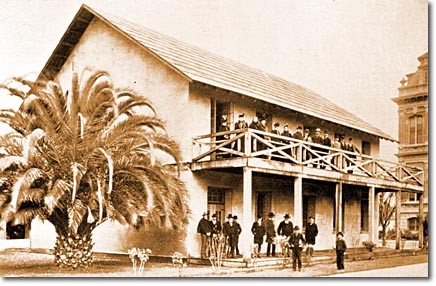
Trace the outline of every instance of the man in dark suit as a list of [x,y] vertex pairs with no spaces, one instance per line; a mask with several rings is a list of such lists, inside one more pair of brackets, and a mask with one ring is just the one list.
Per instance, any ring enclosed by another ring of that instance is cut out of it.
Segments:
[[[238,122],[235,123],[235,127],[234,130],[245,129],[249,128],[248,127],[248,125],[246,121],[245,120],[245,114],[243,113],[238,115]],[[239,139],[235,142],[234,150],[242,152],[244,152],[245,148],[244,147],[244,142],[243,138]]]
[[277,234],[283,236],[284,236],[287,238],[291,236],[293,232],[293,224],[290,220],[290,216],[289,214],[285,214],[284,216],[284,220],[281,222],[280,223],[277,230]]
[[316,237],[318,234],[318,230],[317,226],[315,222],[315,218],[313,216],[309,216],[309,221],[306,225],[305,234],[305,238],[308,245],[306,251],[307,256],[310,258],[313,256],[314,246],[316,241]]
[[223,229],[223,233],[226,238],[228,242],[228,247],[229,251],[228,255],[233,258],[235,257],[236,244],[238,233],[238,229],[236,224],[235,223],[231,214],[227,215],[228,221],[224,224]]
[[[230,131],[230,129],[227,123],[227,116],[223,115],[221,118],[221,124],[218,129],[217,132],[219,132],[217,133]],[[225,135],[220,135],[216,137],[217,142],[216,144],[218,145],[229,139],[230,139],[230,134],[223,134]],[[221,151],[219,152],[222,154],[216,155],[217,159],[223,158],[227,158],[231,157],[229,153]],[[226,148],[230,149],[231,147],[231,145],[229,144],[223,147]]]
[[[325,130],[324,133],[323,142],[322,144],[327,147],[331,147],[332,143],[327,130]],[[324,149],[323,151],[327,156],[330,152],[330,150],[328,149]],[[323,162],[320,167],[324,169],[326,166]]]
[[206,259],[208,258],[209,253],[209,239],[211,235],[211,227],[210,223],[208,219],[208,213],[204,212],[202,216],[202,218],[199,222],[197,229],[197,234],[198,232],[201,236],[201,258]]
[[[321,132],[320,128],[316,128],[314,137],[312,137],[312,142],[321,145],[323,145],[324,141],[322,135],[321,137]],[[323,155],[324,148],[316,146],[313,146],[312,149],[314,151],[320,156],[324,156]],[[317,167],[321,166],[320,162],[315,162],[313,167]],[[313,156],[314,158],[318,158],[318,156]]]
[[303,236],[300,232],[300,230],[299,226],[294,226],[294,231],[290,238],[290,244],[292,248],[293,256],[293,270],[296,271],[297,265],[298,263],[298,271],[301,271],[302,265],[301,255],[303,247],[304,246],[306,242]]
[[237,233],[235,238],[235,242],[236,246],[235,245],[236,255],[239,256],[240,254],[238,245],[239,241],[239,237],[242,231],[241,225],[239,224],[237,220],[238,220],[238,216],[234,214],[233,219],[236,226]]
[[257,221],[253,223],[251,230],[251,231],[254,236],[254,243],[258,245],[258,256],[261,252],[261,247],[263,243],[264,237],[266,232],[265,228],[265,224],[263,223],[262,216],[260,215],[257,216]]

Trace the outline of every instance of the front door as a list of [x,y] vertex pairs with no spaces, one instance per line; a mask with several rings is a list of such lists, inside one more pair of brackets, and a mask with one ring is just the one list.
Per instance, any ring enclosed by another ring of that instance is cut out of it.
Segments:
[[256,213],[257,215],[261,215],[262,217],[266,218],[269,212],[271,212],[272,206],[271,207],[272,201],[272,193],[270,192],[258,192],[257,195],[257,209]]

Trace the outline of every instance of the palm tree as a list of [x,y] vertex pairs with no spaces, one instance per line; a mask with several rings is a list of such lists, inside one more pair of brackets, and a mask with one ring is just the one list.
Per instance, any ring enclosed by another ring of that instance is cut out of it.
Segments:
[[59,266],[89,266],[92,262],[92,230],[106,220],[115,220],[135,226],[145,224],[182,230],[186,225],[189,213],[186,201],[188,192],[179,177],[180,152],[177,143],[167,135],[163,121],[158,118],[152,104],[144,97],[129,89],[114,88],[109,74],[104,71],[92,71],[85,69],[80,76],[73,74],[71,90],[64,93],[55,81],[34,82],[21,78],[13,79],[22,86],[8,84],[1,86],[11,94],[22,98],[23,102],[18,110],[0,110],[0,121],[11,127],[12,131],[0,137],[0,208],[2,221],[14,220],[23,223],[28,223],[36,216],[49,221],[56,227],[57,239],[54,249],[55,261]]

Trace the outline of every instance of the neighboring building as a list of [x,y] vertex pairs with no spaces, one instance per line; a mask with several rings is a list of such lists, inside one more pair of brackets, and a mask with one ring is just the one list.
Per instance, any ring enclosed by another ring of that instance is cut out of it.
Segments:
[[[139,230],[107,222],[94,231],[95,251],[125,251],[133,246],[152,248],[154,254],[171,254],[176,250],[198,256],[200,251],[197,224],[203,211],[217,213],[223,223],[228,212],[238,216],[243,230],[239,241],[241,251],[247,255],[253,240],[250,228],[258,213],[265,216],[272,210],[276,215],[276,226],[287,212],[291,214],[294,225],[304,226],[308,216],[314,215],[319,228],[318,249],[329,249],[334,244],[336,231],[343,230],[349,247],[361,246],[362,241],[378,239],[378,195],[386,191],[422,192],[421,178],[401,175],[402,168],[394,163],[386,163],[378,159],[380,139],[395,141],[388,135],[319,95],[303,87],[233,61],[220,57],[120,19],[98,12],[84,5],[77,14],[40,74],[40,79],[57,79],[65,90],[69,88],[73,67],[76,72],[88,66],[108,71],[117,86],[130,86],[153,101],[159,117],[165,120],[168,132],[180,144],[183,155],[184,167],[181,175],[189,190],[192,215],[185,233],[177,233],[155,229]],[[255,114],[266,118],[269,131],[273,122],[288,123],[292,134],[300,124],[313,132],[317,127],[328,130],[332,141],[335,134],[354,138],[354,143],[363,154],[354,159],[354,154],[336,149],[319,150],[315,145],[250,129],[234,130],[234,125],[243,112],[248,123]],[[54,232],[49,223],[42,224],[34,220],[30,233],[32,248],[52,247]],[[216,135],[222,115],[227,115],[230,139],[223,139],[225,134]],[[314,168],[320,163],[326,168]],[[345,164],[352,159],[354,165]]]
[[[399,162],[412,166],[416,166],[424,170],[423,216],[427,216],[428,212],[428,132],[429,128],[428,119],[428,54],[427,52],[418,58],[420,63],[416,72],[407,74],[405,79],[401,80],[401,85],[398,89],[398,96],[392,100],[398,104],[399,126],[399,147],[398,154]],[[401,201],[401,212],[400,223],[401,229],[411,231],[416,233],[419,229],[419,203],[418,194],[414,193],[403,193]]]

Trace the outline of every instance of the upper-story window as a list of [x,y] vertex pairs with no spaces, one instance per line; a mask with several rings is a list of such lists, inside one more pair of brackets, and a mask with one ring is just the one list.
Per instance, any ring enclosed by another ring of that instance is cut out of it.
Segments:
[[409,144],[420,144],[424,143],[424,117],[421,115],[414,115],[410,117],[409,118]]

